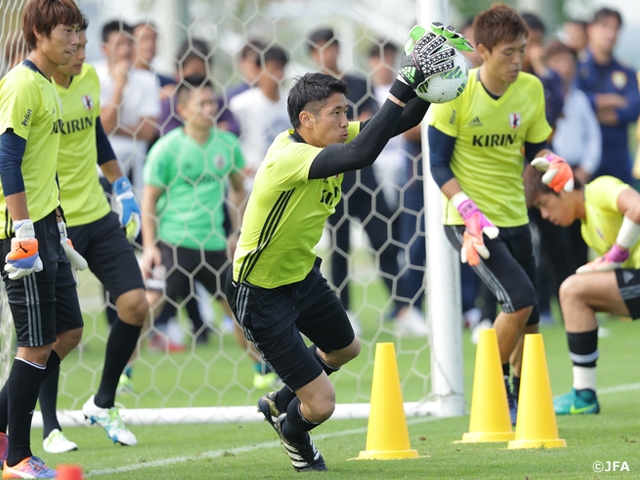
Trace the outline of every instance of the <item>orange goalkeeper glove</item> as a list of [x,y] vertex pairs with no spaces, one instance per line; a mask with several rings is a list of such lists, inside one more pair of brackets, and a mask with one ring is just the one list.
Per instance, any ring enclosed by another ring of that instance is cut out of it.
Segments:
[[557,193],[563,190],[566,192],[572,192],[574,185],[574,179],[573,172],[570,165],[562,158],[552,153],[550,153],[542,157],[535,158],[530,164],[539,171],[546,172],[542,177],[542,181]]
[[490,252],[484,243],[483,234],[490,239],[494,239],[499,235],[499,230],[492,222],[488,220],[473,201],[465,193],[461,192],[452,197],[452,201],[458,210],[464,221],[466,229],[463,234],[463,243],[461,253],[461,262],[467,263],[471,266],[477,266],[480,262],[480,257],[487,259],[490,257]]
[[10,279],[17,280],[34,272],[40,272],[43,268],[43,264],[38,252],[38,241],[35,237],[33,222],[28,219],[26,220],[18,220],[13,222],[15,232],[15,236],[11,241],[11,251],[7,254],[4,268]]

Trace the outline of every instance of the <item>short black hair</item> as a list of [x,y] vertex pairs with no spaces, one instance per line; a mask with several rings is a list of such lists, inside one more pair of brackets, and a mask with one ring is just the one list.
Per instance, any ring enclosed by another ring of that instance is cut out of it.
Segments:
[[264,53],[260,53],[256,58],[256,67],[264,66],[268,62],[274,61],[279,62],[284,66],[288,63],[288,57],[286,52],[281,48],[276,46],[272,46],[267,49]]
[[398,47],[392,42],[388,40],[379,40],[373,43],[369,51],[369,58],[380,58],[386,54],[389,53],[393,55],[396,55],[398,51]]
[[[540,195],[547,194],[552,194],[556,196],[560,196],[560,193],[556,192],[547,185],[543,183],[542,178],[545,172],[540,172],[530,165],[526,165],[523,175],[523,181],[527,208],[532,208]],[[581,190],[585,187],[578,178],[574,177],[574,190]]]
[[521,14],[522,19],[524,20],[526,24],[528,29],[531,30],[541,32],[545,34],[547,30],[545,25],[541,18],[535,14],[528,12],[526,12]]
[[182,104],[186,103],[194,91],[207,87],[213,88],[211,81],[204,76],[196,75],[192,75],[183,79],[179,84],[176,94],[176,104]]
[[198,59],[206,63],[210,61],[211,50],[209,45],[205,40],[197,38],[187,38],[181,45],[176,55],[177,62],[181,65],[193,59]]
[[308,44],[309,52],[312,52],[320,46],[333,40],[333,43],[337,46],[339,45],[338,40],[331,28],[321,28],[316,30],[310,34],[308,40]]
[[552,40],[547,46],[545,50],[545,61],[547,61],[556,55],[561,54],[567,54],[571,56],[574,61],[578,62],[578,56],[576,51],[568,46],[562,42],[557,40]]
[[622,27],[622,17],[619,11],[614,9],[606,8],[602,8],[595,12],[593,19],[591,23],[598,23],[607,18],[611,18],[612,17],[617,19],[618,23],[618,27]]
[[122,21],[118,20],[114,20],[105,24],[102,29],[102,39],[103,43],[108,43],[109,37],[113,32],[117,33],[124,32],[132,36],[133,34],[133,28],[128,24]]
[[300,125],[299,115],[305,108],[312,113],[317,114],[330,96],[336,93],[341,93],[346,96],[349,93],[346,81],[337,79],[332,76],[320,73],[308,73],[303,76],[299,77],[289,92],[287,100],[287,110],[291,124],[296,130]]
[[79,31],[85,31],[87,30],[89,25],[89,21],[86,16],[82,12],[82,22],[80,26]]
[[265,50],[266,44],[262,40],[258,39],[249,39],[247,43],[244,45],[240,51],[240,59],[246,59],[249,55],[254,54],[258,55]]

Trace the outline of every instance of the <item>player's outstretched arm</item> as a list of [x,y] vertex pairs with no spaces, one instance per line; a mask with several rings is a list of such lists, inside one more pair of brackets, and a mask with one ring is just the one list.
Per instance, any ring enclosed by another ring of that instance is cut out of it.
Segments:
[[[309,179],[324,178],[347,171],[357,170],[372,164],[378,156],[391,137],[417,125],[423,117],[428,105],[420,110],[412,111],[412,115],[405,118],[406,122],[399,129],[398,126],[404,110],[411,101],[416,98],[415,89],[425,84],[430,76],[453,69],[454,47],[441,48],[448,40],[443,36],[430,32],[425,34],[411,45],[411,52],[403,57],[401,70],[391,88],[387,99],[375,116],[362,124],[360,134],[349,144],[336,144],[326,147],[315,159],[310,169]],[[411,102],[412,109],[419,104]]]
[[637,243],[640,238],[640,193],[630,187],[620,193],[617,199],[617,206],[619,210],[624,216],[622,225],[618,233],[615,243],[609,251],[602,256],[578,268],[576,272],[580,274],[585,273],[605,271],[609,271],[621,268],[624,263],[629,257],[631,248]]

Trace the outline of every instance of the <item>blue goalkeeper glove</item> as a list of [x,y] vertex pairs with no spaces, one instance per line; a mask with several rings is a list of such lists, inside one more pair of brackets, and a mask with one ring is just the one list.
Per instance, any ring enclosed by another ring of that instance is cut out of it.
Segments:
[[13,222],[15,232],[15,236],[11,241],[11,250],[6,257],[6,263],[4,268],[10,279],[17,280],[34,272],[39,272],[43,270],[43,264],[38,252],[38,241],[35,237],[33,222],[29,219],[25,220],[18,220]]
[[129,242],[133,242],[140,232],[141,226],[141,212],[138,204],[135,199],[131,184],[128,177],[124,176],[116,180],[112,185],[113,189],[116,196],[114,209],[118,216],[120,223],[125,230],[126,236]]

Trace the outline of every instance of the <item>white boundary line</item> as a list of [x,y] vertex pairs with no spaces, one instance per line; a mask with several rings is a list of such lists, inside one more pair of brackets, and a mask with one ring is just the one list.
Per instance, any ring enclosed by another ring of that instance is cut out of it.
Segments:
[[[199,461],[205,459],[209,459],[218,458],[229,454],[233,455],[246,453],[266,448],[275,448],[281,446],[280,441],[272,441],[270,442],[264,442],[260,444],[209,451],[193,456],[180,456],[168,458],[161,460],[132,464],[114,468],[90,471],[84,475],[86,478],[110,475],[115,475],[148,468],[155,468],[193,461]],[[352,429],[333,433],[314,435],[314,440],[320,440],[336,438],[365,433],[367,432],[367,427]],[[407,424],[410,425],[433,421],[442,419],[438,417],[425,417],[421,418],[415,418],[407,420]]]

